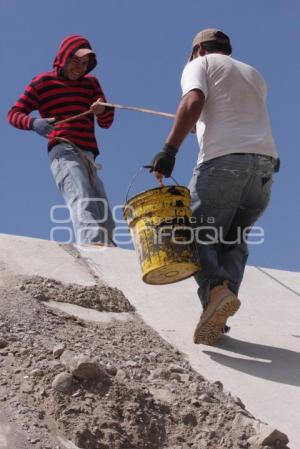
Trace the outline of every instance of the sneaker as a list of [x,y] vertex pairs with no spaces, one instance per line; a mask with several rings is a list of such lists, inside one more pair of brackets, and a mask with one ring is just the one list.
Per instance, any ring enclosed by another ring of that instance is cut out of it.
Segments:
[[228,318],[236,313],[240,306],[241,302],[227,286],[225,281],[223,284],[213,288],[210,293],[209,302],[207,307],[203,312],[197,325],[195,330],[193,339],[195,344],[200,344],[213,345],[224,333],[224,329],[226,329],[226,323]]

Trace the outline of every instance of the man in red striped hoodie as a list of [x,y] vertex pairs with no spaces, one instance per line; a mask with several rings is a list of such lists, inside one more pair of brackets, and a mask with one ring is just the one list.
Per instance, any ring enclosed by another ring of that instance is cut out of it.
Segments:
[[[31,130],[48,139],[48,148],[51,170],[57,185],[69,208],[75,234],[76,242],[80,244],[99,243],[108,245],[113,244],[113,237],[114,223],[103,184],[97,174],[95,159],[99,152],[95,136],[94,125],[94,115],[100,128],[110,128],[114,118],[114,109],[97,103],[106,101],[105,96],[97,78],[89,74],[95,67],[97,63],[96,56],[86,38],[78,35],[70,35],[63,40],[53,64],[53,71],[43,72],[34,78],[8,113],[8,120],[11,125],[23,130]],[[93,113],[76,120],[56,125],[55,123],[88,110],[90,107]],[[34,109],[39,112],[41,118],[35,118],[29,115]]]

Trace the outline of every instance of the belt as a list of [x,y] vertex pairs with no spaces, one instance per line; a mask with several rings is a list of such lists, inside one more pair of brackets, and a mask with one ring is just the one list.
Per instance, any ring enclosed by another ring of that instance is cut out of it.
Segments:
[[96,171],[101,170],[102,166],[89,159],[86,155],[79,147],[69,140],[65,138],[57,137],[56,137],[53,139],[59,142],[64,142],[70,144],[73,148],[77,150],[84,163],[89,167],[93,167]]
[[233,154],[242,156],[243,155],[261,156],[266,158],[270,160],[273,166],[274,172],[279,172],[280,168],[280,158],[275,158],[271,156],[266,155],[257,153],[231,153]]

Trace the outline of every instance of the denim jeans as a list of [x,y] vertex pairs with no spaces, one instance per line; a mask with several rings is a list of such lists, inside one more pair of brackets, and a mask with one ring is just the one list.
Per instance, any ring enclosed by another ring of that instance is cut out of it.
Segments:
[[194,221],[193,225],[198,255],[202,270],[195,274],[195,278],[198,284],[198,295],[204,309],[207,306],[210,290],[217,285],[227,281],[230,289],[237,295],[243,276],[248,256],[247,236],[251,227],[266,208],[269,202],[273,171],[273,164],[269,157],[256,154],[230,154],[203,163],[194,168],[193,174],[189,186],[192,201],[191,205]]
[[66,142],[62,142],[54,146],[49,153],[49,158],[51,170],[57,186],[61,193],[69,209],[75,235],[75,239],[77,243],[82,244],[97,242],[108,244],[112,242],[112,236],[114,228],[114,222],[103,184],[97,174],[92,153],[87,151],[79,150],[74,146]]

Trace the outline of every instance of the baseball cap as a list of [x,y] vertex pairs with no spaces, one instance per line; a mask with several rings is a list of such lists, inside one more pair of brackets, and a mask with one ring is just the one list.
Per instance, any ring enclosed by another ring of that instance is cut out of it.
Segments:
[[90,54],[94,54],[94,53],[91,49],[85,48],[81,48],[79,49],[75,52],[75,56],[79,57],[80,58],[86,55]]
[[195,46],[205,42],[214,42],[224,44],[229,44],[230,46],[230,40],[228,36],[220,30],[218,29],[213,28],[209,28],[201,31],[197,33],[193,40],[192,45],[192,51],[189,60],[190,61],[192,57],[193,51],[193,50]]

